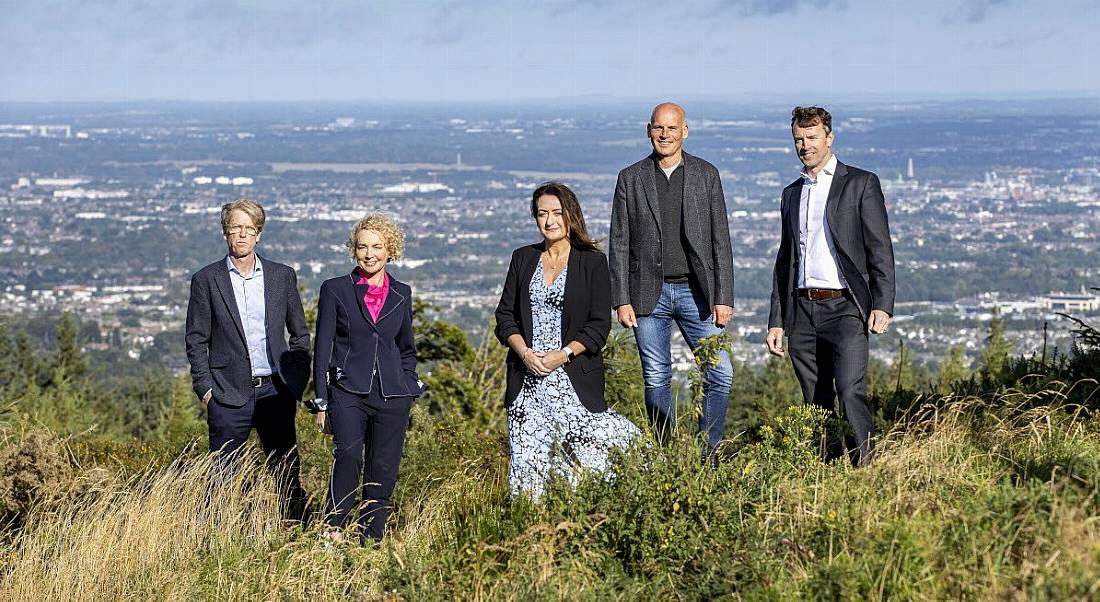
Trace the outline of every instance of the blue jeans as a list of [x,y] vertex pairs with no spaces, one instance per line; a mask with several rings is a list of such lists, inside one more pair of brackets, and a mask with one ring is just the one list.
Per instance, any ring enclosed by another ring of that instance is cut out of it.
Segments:
[[[712,310],[701,293],[693,288],[689,282],[679,283],[664,283],[656,306],[651,314],[637,317],[635,336],[641,360],[645,392],[645,402],[651,422],[661,435],[665,435],[675,424],[675,410],[672,396],[671,377],[671,326],[674,320],[685,340],[693,351],[699,346],[699,339],[724,332],[711,321]],[[724,426],[733,374],[732,364],[728,352],[722,351],[718,364],[705,373],[704,397],[698,428],[707,435],[707,453],[712,452],[724,436]]]

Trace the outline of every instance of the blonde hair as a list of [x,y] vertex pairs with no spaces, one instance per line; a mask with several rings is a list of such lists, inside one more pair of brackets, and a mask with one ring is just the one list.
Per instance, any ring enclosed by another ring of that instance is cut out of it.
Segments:
[[360,231],[367,230],[378,232],[382,239],[388,255],[388,259],[392,261],[401,259],[404,251],[405,234],[402,228],[389,216],[379,213],[368,214],[368,215],[356,222],[346,243],[350,255],[354,261],[357,237]]
[[258,233],[262,233],[266,219],[266,215],[262,206],[253,200],[242,198],[236,201],[224,204],[221,210],[221,223],[224,234],[228,234],[231,213],[236,210],[242,211],[248,215],[256,229]]

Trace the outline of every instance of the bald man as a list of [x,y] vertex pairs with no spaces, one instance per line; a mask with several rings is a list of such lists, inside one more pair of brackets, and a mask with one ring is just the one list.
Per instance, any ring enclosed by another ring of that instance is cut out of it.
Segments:
[[[724,196],[718,170],[706,161],[683,152],[682,146],[689,133],[683,108],[673,103],[663,103],[654,108],[646,131],[653,150],[649,156],[619,172],[613,203],[609,255],[613,304],[621,325],[634,331],[642,364],[647,414],[664,441],[676,421],[671,386],[671,325],[675,323],[693,352],[704,337],[721,334],[732,316],[734,299],[732,254]],[[729,354],[721,352],[718,364],[707,371],[699,427],[706,435],[707,451],[710,456],[722,439],[733,372]]]

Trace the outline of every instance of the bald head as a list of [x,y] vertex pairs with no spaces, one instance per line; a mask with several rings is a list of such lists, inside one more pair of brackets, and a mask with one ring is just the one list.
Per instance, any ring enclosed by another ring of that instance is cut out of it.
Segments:
[[688,128],[685,122],[685,113],[682,107],[673,103],[667,102],[658,105],[654,108],[647,129],[647,135],[651,142],[655,154],[663,167],[670,168],[679,164],[682,159],[682,143],[688,136]]
[[659,114],[666,114],[670,117],[678,118],[680,123],[684,123],[686,120],[686,114],[683,108],[675,103],[669,102],[665,102],[655,106],[651,114],[650,125],[656,122]]

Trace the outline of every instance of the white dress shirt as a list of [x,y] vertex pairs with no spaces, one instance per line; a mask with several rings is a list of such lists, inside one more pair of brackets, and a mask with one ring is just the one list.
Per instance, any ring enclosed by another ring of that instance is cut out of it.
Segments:
[[799,260],[798,288],[832,289],[837,290],[846,288],[842,277],[839,272],[834,240],[826,217],[826,205],[838,159],[833,155],[827,163],[819,172],[816,178],[811,178],[805,168],[802,171],[803,184],[801,190],[799,214]]

